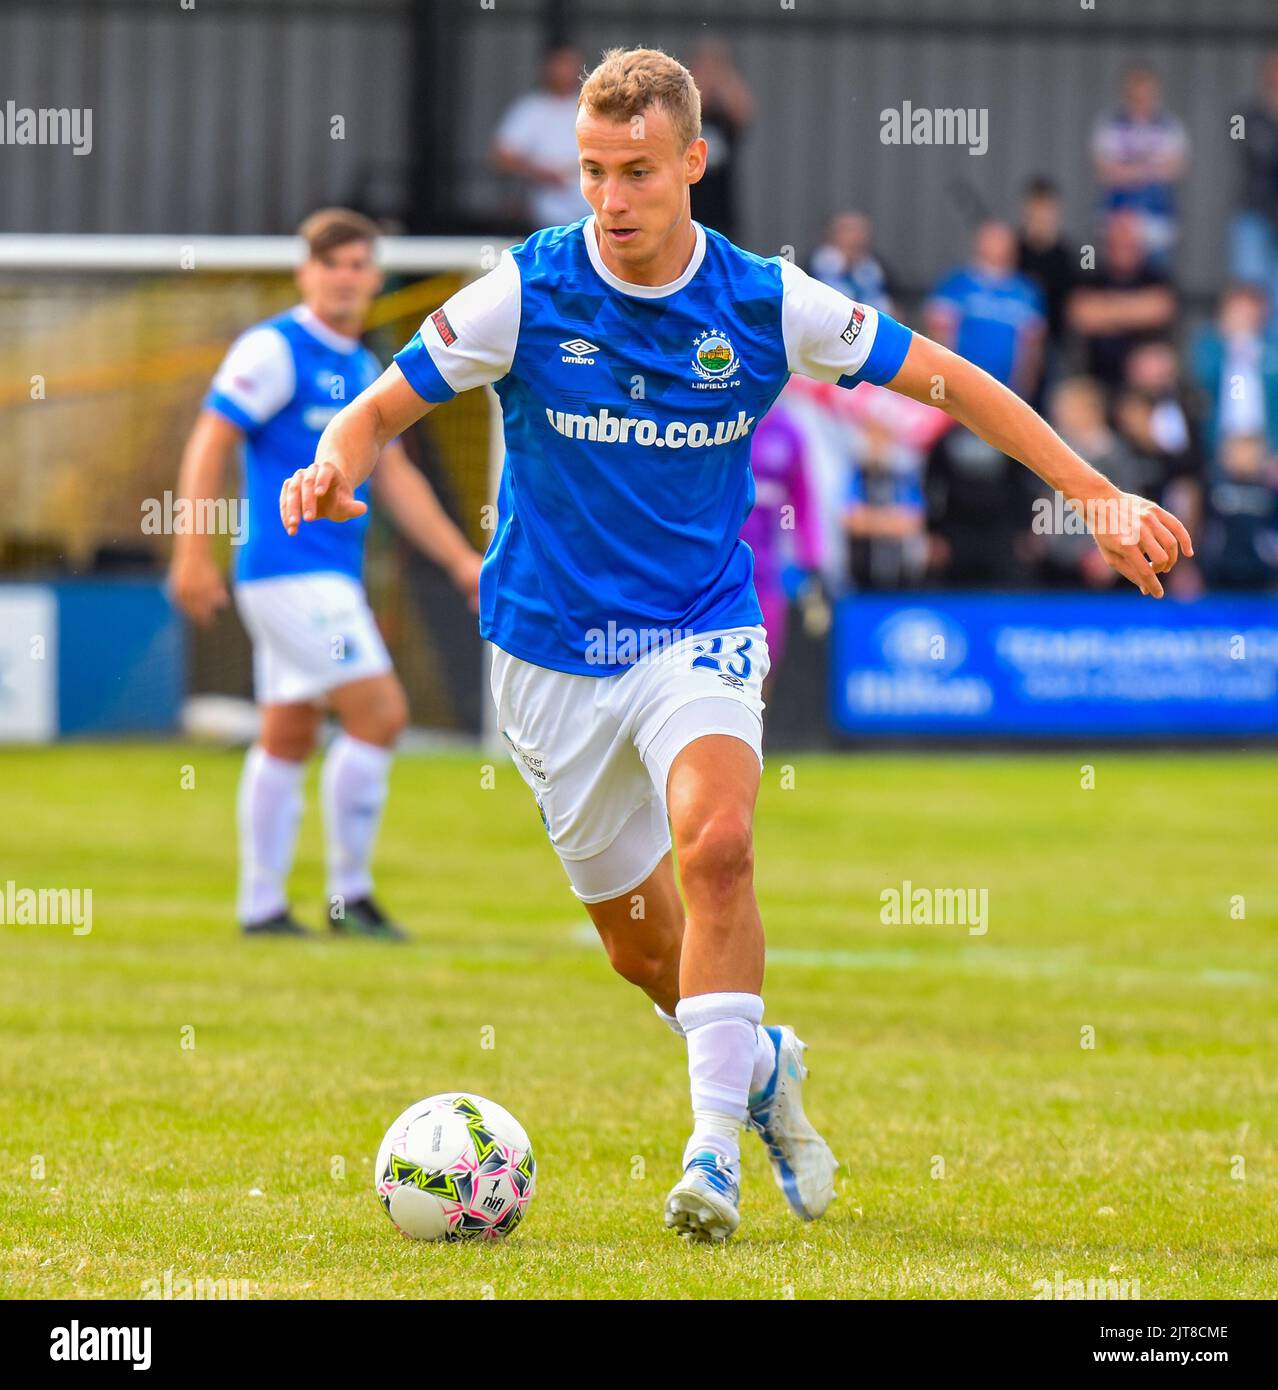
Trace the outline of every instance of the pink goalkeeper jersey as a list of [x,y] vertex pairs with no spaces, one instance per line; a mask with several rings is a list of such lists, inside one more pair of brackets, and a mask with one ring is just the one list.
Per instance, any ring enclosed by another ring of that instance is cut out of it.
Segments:
[[753,553],[756,590],[779,587],[782,568],[790,561],[805,569],[817,569],[821,559],[821,541],[810,488],[804,437],[782,404],[776,404],[755,429],[751,459],[756,488],[755,504],[740,533]]

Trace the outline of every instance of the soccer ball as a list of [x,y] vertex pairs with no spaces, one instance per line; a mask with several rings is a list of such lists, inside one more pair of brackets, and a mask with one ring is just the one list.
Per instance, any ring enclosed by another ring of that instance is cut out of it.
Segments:
[[492,1101],[466,1093],[446,1093],[427,1098],[409,1107],[392,1123],[379,1148],[375,1171],[376,1191],[393,1224],[406,1236],[424,1240],[498,1239],[510,1233],[522,1219],[535,1191],[535,1161],[527,1133],[508,1111]]

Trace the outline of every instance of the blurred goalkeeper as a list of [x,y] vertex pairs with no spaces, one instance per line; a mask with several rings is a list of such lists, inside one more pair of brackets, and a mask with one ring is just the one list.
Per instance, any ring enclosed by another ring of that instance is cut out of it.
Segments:
[[[407,720],[407,703],[365,595],[361,580],[370,486],[407,537],[448,573],[460,591],[476,604],[480,560],[396,439],[383,445],[370,479],[356,491],[353,522],[321,521],[291,542],[280,521],[277,499],[284,480],[311,461],[324,428],[340,408],[379,378],[381,365],[359,340],[369,308],[383,281],[375,260],[376,226],[362,215],[338,208],[312,213],[299,229],[308,253],[296,276],[303,303],[249,329],[232,346],[216,375],[182,457],[179,492],[190,500],[222,498],[228,458],[243,447],[247,534],[236,561],[234,597],[253,644],[255,695],[263,713],[260,739],[247,756],[238,796],[240,862],[238,911],[242,931],[248,935],[303,936],[312,934],[291,915],[286,890],[301,815],[305,761],[315,747],[326,705],[342,725],[325,756],[321,782],[326,835],[329,921],[332,930],[395,940],[405,936],[372,898],[371,856],[386,796],[394,745]],[[171,577],[173,598],[187,615],[204,626],[227,601],[227,589],[205,533],[176,536]]]

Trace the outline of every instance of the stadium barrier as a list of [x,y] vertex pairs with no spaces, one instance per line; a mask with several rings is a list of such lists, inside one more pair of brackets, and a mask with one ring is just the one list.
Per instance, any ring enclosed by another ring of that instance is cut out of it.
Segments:
[[836,605],[831,658],[831,716],[838,730],[853,737],[922,736],[1047,739],[1142,737],[1207,741],[1278,734],[1278,598],[1259,595],[1217,595],[1190,602],[1112,595],[910,593],[853,595]]
[[119,579],[108,581],[59,581],[37,584],[0,584],[0,742],[47,742],[62,737],[169,733],[178,729],[185,688],[185,644],[182,624],[159,582]]

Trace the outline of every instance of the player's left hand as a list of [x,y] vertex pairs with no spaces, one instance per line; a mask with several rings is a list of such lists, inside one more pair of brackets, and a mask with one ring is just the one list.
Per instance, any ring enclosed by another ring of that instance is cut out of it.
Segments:
[[1135,585],[1143,593],[1162,599],[1164,590],[1158,576],[1171,570],[1182,553],[1193,556],[1192,540],[1186,528],[1176,516],[1152,501],[1133,494],[1122,493],[1110,503],[1098,503],[1095,517],[1089,516],[1093,537],[1105,561],[1112,569]]

